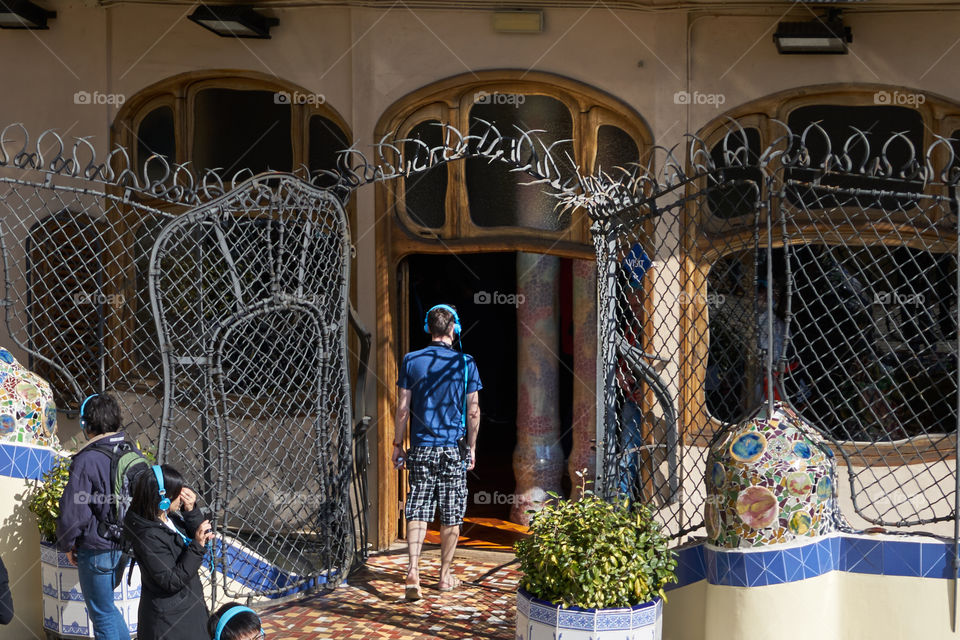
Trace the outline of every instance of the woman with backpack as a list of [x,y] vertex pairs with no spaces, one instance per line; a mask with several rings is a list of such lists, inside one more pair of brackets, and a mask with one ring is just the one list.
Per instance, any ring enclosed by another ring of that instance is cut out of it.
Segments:
[[114,603],[114,575],[122,556],[117,540],[110,539],[102,525],[112,519],[111,509],[114,503],[111,477],[112,453],[129,445],[124,432],[120,430],[121,413],[117,403],[110,395],[94,394],[83,400],[80,410],[80,422],[84,435],[89,441],[74,455],[70,466],[69,477],[60,501],[60,514],[57,524],[57,546],[78,569],[79,582],[93,628],[95,640],[129,640],[130,634],[126,622]]
[[203,561],[206,545],[213,537],[210,525],[196,505],[196,494],[184,485],[180,472],[168,465],[154,465],[149,471],[139,475],[133,485],[131,505],[124,519],[126,537],[132,547],[135,560],[140,565],[142,592],[139,607],[138,640],[208,640],[207,627],[208,614],[198,573]]

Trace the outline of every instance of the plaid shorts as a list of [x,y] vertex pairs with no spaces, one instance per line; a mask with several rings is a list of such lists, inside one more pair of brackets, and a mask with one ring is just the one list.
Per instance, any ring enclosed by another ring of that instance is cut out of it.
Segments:
[[453,526],[462,524],[466,506],[467,493],[466,476],[466,467],[457,447],[413,447],[407,453],[407,467],[409,471],[410,491],[406,499],[405,515],[407,520],[432,522],[438,505],[440,509],[440,525],[445,526]]

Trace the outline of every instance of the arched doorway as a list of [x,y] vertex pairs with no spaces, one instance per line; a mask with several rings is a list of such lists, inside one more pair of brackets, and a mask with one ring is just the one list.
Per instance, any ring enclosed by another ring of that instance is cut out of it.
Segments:
[[[406,351],[424,346],[423,312],[440,301],[457,305],[464,319],[465,349],[477,358],[485,389],[481,394],[482,423],[478,448],[478,469],[470,481],[467,517],[506,519],[515,511],[515,443],[531,435],[517,429],[517,414],[554,410],[553,421],[564,426],[532,447],[547,442],[556,472],[566,456],[577,462],[593,457],[588,439],[563,437],[563,431],[594,429],[593,411],[577,411],[593,393],[595,357],[581,353],[578,364],[592,373],[578,375],[577,345],[595,342],[595,335],[564,340],[564,331],[576,331],[576,318],[589,315],[581,301],[593,302],[593,251],[585,215],[556,215],[553,200],[503,164],[468,158],[442,165],[410,178],[377,185],[377,230],[378,379],[384,384],[378,399],[379,545],[386,546],[400,534],[405,483],[389,462],[396,397],[397,361]],[[567,157],[585,173],[642,160],[651,146],[651,134],[638,115],[624,104],[582,84],[553,75],[515,71],[491,71],[450,78],[412,93],[388,109],[377,124],[376,139],[388,134],[400,139],[418,139],[432,147],[442,144],[442,122],[463,132],[475,131],[479,120],[494,122],[501,132],[539,129],[546,144],[555,144],[554,157]],[[555,370],[546,399],[523,396],[521,387],[539,388],[537,382],[524,380],[527,365],[519,364],[516,355],[542,328],[552,333],[523,358],[540,358]],[[544,282],[550,291],[534,301],[529,292]],[[536,309],[549,316],[538,326]],[[585,322],[579,322],[580,331],[591,331]],[[407,142],[412,152],[417,143]]]

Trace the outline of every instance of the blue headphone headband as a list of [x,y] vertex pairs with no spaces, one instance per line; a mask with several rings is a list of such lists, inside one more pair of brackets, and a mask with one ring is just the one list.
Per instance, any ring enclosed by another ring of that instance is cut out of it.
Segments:
[[241,613],[248,612],[252,613],[259,618],[254,610],[244,606],[237,606],[229,609],[220,617],[215,631],[214,640],[221,640],[221,634],[227,623],[235,616]]
[[171,505],[171,501],[166,496],[166,491],[164,486],[163,473],[160,465],[153,465],[152,468],[154,474],[157,480],[159,490],[159,494],[161,499],[159,505],[160,510],[167,511]]
[[430,333],[429,322],[429,314],[436,309],[445,309],[453,314],[454,328],[455,335],[459,336],[461,332],[462,328],[460,320],[456,310],[451,306],[444,304],[439,304],[430,308],[425,315],[424,324],[424,331],[429,334]]
[[101,394],[95,393],[94,394],[87,396],[82,403],[80,408],[79,417],[82,427],[85,426],[84,413],[85,407],[88,401],[95,397],[99,396]]

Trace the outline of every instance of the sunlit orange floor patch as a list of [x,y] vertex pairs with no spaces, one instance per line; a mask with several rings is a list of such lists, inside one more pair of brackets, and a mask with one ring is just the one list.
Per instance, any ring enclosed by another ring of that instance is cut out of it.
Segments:
[[[514,543],[528,534],[528,527],[496,518],[465,518],[458,544],[458,547],[489,550],[512,551]],[[440,535],[434,523],[427,532],[425,540],[428,544],[440,544]]]

